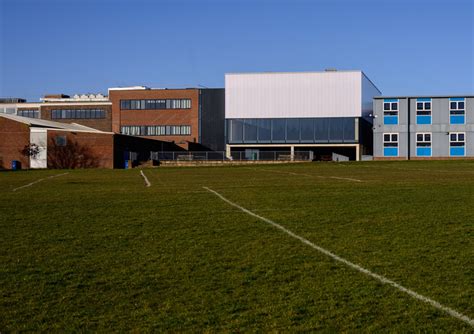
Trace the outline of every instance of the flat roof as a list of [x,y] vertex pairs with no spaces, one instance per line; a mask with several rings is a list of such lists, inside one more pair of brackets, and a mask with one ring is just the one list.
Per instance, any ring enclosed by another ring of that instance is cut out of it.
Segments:
[[316,74],[317,73],[325,73],[352,72],[363,73],[363,71],[361,70],[340,70],[334,69],[336,70],[328,69],[330,70],[312,71],[269,71],[249,72],[231,72],[225,73],[225,75],[244,74],[297,74],[312,73]]
[[396,99],[411,98],[465,98],[470,97],[468,98],[474,97],[474,94],[470,93],[472,94],[459,95],[461,94],[445,95],[405,95],[377,96],[372,97],[375,99],[388,99],[393,98],[391,99],[398,98]]

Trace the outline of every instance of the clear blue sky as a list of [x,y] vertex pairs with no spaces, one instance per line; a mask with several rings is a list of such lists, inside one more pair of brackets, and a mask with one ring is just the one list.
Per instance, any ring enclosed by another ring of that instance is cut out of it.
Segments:
[[107,87],[137,85],[144,85],[152,87],[223,87],[225,72],[280,71],[316,71],[328,68],[363,70],[385,95],[422,94],[474,94],[474,6],[472,0],[429,0],[371,1],[367,0],[283,1],[196,1],[28,0],[0,0],[0,96],[24,97],[34,101],[46,93],[66,93],[107,92]]

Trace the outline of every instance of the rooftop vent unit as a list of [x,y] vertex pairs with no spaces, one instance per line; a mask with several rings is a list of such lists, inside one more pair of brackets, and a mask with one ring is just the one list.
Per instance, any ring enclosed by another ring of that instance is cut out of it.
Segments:
[[64,94],[47,94],[43,97],[46,99],[57,99],[64,98],[68,98],[71,96]]
[[325,69],[325,72],[337,72],[337,69],[335,68],[329,68]]
[[25,103],[26,101],[26,99],[18,98],[0,98],[0,103],[6,103],[4,104],[11,103]]

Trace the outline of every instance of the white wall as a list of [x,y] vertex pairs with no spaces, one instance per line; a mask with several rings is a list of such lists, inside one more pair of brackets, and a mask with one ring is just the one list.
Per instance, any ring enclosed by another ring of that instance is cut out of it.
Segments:
[[47,129],[40,129],[30,128],[30,144],[35,144],[39,146],[40,152],[36,158],[30,158],[30,168],[47,168]]
[[270,118],[325,117],[362,117],[362,73],[358,71],[342,71],[338,72],[263,73],[225,74],[225,103],[226,107],[225,118]]

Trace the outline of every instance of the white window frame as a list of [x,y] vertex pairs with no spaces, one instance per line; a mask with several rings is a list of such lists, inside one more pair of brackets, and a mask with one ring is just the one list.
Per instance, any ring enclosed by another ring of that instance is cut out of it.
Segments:
[[[418,148],[418,143],[430,143],[430,148],[432,145],[432,138],[433,140],[432,133],[430,132],[417,132],[416,135],[416,144]],[[419,141],[418,139],[418,135],[422,135],[423,136],[423,140]],[[427,141],[425,135],[429,135],[431,140]],[[419,146],[422,147],[428,147],[426,146]]]
[[[466,156],[467,149],[466,146],[466,133],[464,132],[449,132],[449,146],[450,150],[452,147],[460,147],[462,146],[453,146],[452,143],[459,143],[461,142],[465,144],[462,147],[464,147],[464,155],[462,156]],[[456,135],[456,140],[454,141],[451,140],[451,136],[452,134]],[[459,141],[459,135],[462,134],[464,138],[464,140],[463,141]]]
[[[464,111],[464,115],[463,113],[464,117],[466,113],[466,99],[462,100],[464,101],[453,101],[449,100],[449,105],[450,115],[461,115],[459,114],[451,114],[451,111],[457,111],[462,110]],[[451,103],[456,103],[456,108],[451,108]],[[464,108],[459,108],[459,103],[464,103]]]
[[[418,101],[417,99],[416,104],[416,115],[419,116],[432,116],[432,100],[428,101]],[[429,115],[425,114],[419,114],[419,111],[423,112],[429,111]],[[423,104],[423,108],[421,109],[418,108],[418,103],[419,103]],[[426,107],[426,103],[428,103],[430,104],[430,108],[428,110]]]
[[[466,110],[467,100],[465,97],[463,101],[453,101],[449,100],[449,118],[451,123],[451,116],[464,116],[464,123],[454,124],[455,125],[459,125],[466,124]],[[454,114],[451,112],[456,111],[460,111],[458,110],[462,110],[465,112],[462,114]],[[464,103],[464,108],[459,108],[459,104],[460,102]],[[451,108],[451,103],[456,103],[456,107],[455,109]]]
[[[383,101],[383,110],[384,116],[395,116],[395,115],[389,114],[386,115],[385,113],[388,112],[386,113],[396,112],[396,115],[397,117],[399,114],[400,102],[398,98],[396,102],[387,102]],[[390,104],[390,110],[386,110],[385,107],[386,102],[388,104]],[[393,108],[393,104],[397,103],[397,108],[395,109],[391,109]]]
[[[450,148],[452,146],[451,143],[458,143],[463,142],[464,144],[464,148],[466,145],[466,133],[464,132],[450,132],[449,135]],[[459,141],[459,135],[463,135],[464,136],[464,140],[463,141]],[[452,134],[456,135],[456,139],[455,141],[451,140],[451,135],[454,135]]]
[[[383,133],[383,141],[384,147],[386,147],[385,144],[388,143],[395,143],[398,145],[396,146],[398,149],[399,143],[399,133]],[[385,136],[388,135],[390,136],[390,140],[388,141],[385,140]],[[396,135],[397,137],[396,141],[393,141],[392,138],[393,135]],[[396,147],[394,146],[386,146],[389,147]]]

